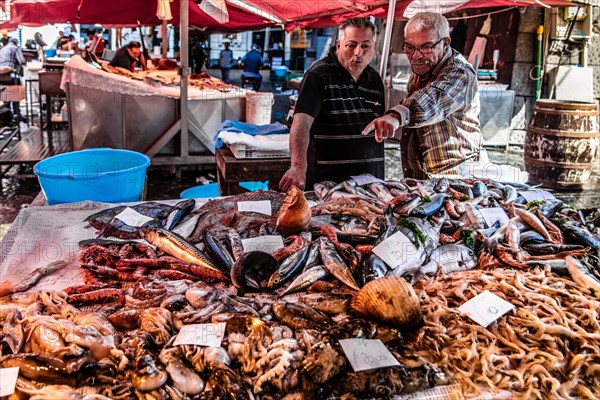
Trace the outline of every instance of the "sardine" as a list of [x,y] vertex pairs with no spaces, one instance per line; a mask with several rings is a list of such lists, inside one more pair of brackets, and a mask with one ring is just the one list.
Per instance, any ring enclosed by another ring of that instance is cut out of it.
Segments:
[[279,267],[273,272],[268,281],[267,286],[270,289],[276,289],[286,282],[297,272],[302,269],[307,257],[310,247],[306,246],[284,260]]
[[185,217],[192,211],[195,206],[195,199],[188,199],[177,203],[169,213],[167,216],[164,228],[171,231],[173,229],[182,222]]
[[329,274],[323,265],[317,265],[307,270],[306,270],[297,277],[290,284],[282,294],[282,296],[289,294],[298,292],[303,290],[307,288],[315,282],[322,279],[325,279]]
[[303,272],[307,271],[308,270],[317,265],[320,261],[319,242],[315,241],[310,244],[310,246],[306,261],[303,268]]
[[340,255],[331,241],[325,237],[320,237],[320,254],[325,267],[329,272],[343,283],[353,289],[360,290],[349,268]]

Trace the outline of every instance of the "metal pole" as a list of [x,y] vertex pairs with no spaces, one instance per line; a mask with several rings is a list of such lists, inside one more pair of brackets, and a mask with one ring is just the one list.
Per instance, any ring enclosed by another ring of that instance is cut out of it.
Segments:
[[[384,35],[384,39],[382,53],[380,69],[380,74],[381,78],[385,81],[385,77],[387,70],[387,65],[388,61],[391,42],[391,37],[393,24],[394,18],[393,20],[396,4],[396,0],[389,0],[387,20],[386,21],[386,27]],[[391,80],[390,78],[389,86],[391,86]]]
[[535,99],[536,101],[540,99],[541,95],[542,78],[541,74],[542,70],[542,54],[543,36],[544,26],[540,25],[537,29],[536,49],[535,60],[535,72],[534,76],[535,80]]
[[180,156],[185,158],[188,154],[188,87],[189,63],[188,54],[189,24],[189,0],[180,0],[180,73],[181,77],[180,82],[181,87],[180,106],[181,129],[180,148]]
[[163,58],[167,58],[168,48],[168,32],[167,21],[163,19],[161,27],[162,43],[162,56]]

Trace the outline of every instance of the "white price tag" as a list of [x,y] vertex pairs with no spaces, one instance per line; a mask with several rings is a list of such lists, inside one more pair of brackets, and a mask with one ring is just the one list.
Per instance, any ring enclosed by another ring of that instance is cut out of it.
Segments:
[[391,353],[379,339],[355,339],[344,339],[338,340],[341,346],[354,371],[359,371],[394,366],[400,364]]
[[482,326],[486,327],[503,315],[514,308],[514,305],[504,300],[498,296],[486,290],[478,295],[469,300],[459,307],[458,310],[463,313]]
[[220,323],[198,324],[184,325],[180,330],[174,343],[176,345],[183,345],[187,344],[211,347],[217,347],[221,345],[225,331],[226,322]]
[[487,227],[491,227],[498,221],[500,222],[500,226],[506,225],[509,221],[509,217],[503,209],[499,207],[493,207],[489,208],[480,208],[479,211],[485,221]]
[[534,190],[530,191],[519,191],[519,194],[524,197],[527,202],[531,202],[537,200],[537,201],[541,201],[555,199],[555,197],[550,193],[546,191],[540,190]]
[[244,252],[256,251],[260,251],[265,252],[271,254],[277,250],[284,247],[283,238],[279,235],[268,235],[252,238],[242,239],[242,244]]
[[138,227],[142,226],[148,222],[153,220],[153,218],[144,215],[139,213],[133,209],[127,206],[122,212],[114,217],[118,219],[130,226]]
[[360,186],[366,185],[368,184],[378,182],[384,182],[384,181],[369,174],[363,174],[365,175],[351,176],[351,178]]
[[421,254],[419,250],[415,246],[402,232],[398,231],[375,247],[372,251],[379,257],[391,268],[395,268],[401,264],[409,263],[412,264],[417,262]]
[[271,202],[268,200],[262,200],[258,201],[247,201],[237,202],[238,211],[243,212],[255,212],[271,216],[272,214]]
[[19,367],[11,367],[9,368],[4,368],[0,369],[0,397],[8,396],[14,393],[17,380],[19,372]]

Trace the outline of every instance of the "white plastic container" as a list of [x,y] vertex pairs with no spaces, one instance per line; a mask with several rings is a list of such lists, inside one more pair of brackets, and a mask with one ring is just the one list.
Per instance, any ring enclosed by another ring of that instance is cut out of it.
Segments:
[[272,107],[274,103],[274,97],[272,92],[264,92],[246,91],[246,122],[256,125],[266,125],[271,123],[271,117]]

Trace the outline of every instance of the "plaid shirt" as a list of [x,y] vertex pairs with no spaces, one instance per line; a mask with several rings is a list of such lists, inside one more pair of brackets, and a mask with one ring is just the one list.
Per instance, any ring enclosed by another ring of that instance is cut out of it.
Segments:
[[480,106],[477,79],[473,68],[462,55],[450,47],[429,77],[422,77],[412,74],[408,84],[408,97],[402,100],[401,104],[391,109],[402,115],[408,115],[409,121],[403,129],[401,139],[401,152],[404,176],[419,179],[427,179],[435,176],[459,174],[458,166],[465,161],[478,161],[483,141],[480,131],[479,116]]
[[0,66],[7,66],[16,69],[20,65],[27,63],[24,57],[20,48],[10,41],[8,44],[0,49]]

